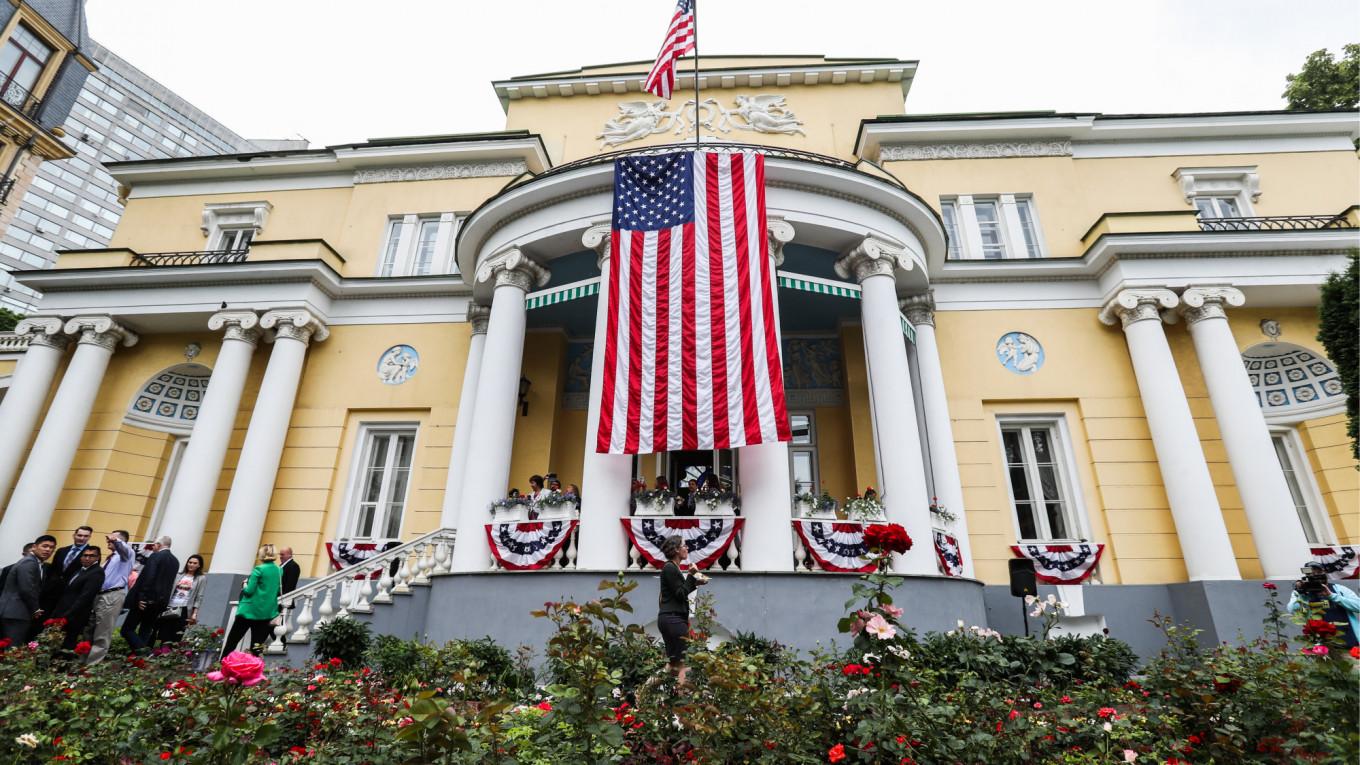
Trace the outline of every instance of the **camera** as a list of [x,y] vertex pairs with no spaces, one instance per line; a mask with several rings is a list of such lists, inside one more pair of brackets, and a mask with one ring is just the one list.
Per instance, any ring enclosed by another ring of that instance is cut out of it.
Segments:
[[1306,566],[1301,569],[1303,577],[1295,582],[1294,588],[1300,595],[1319,596],[1326,597],[1329,593],[1327,573],[1315,567]]

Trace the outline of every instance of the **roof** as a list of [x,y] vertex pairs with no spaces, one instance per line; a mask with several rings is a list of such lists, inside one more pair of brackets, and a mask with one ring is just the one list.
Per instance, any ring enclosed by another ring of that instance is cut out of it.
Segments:
[[50,24],[75,45],[77,49],[83,52],[88,51],[88,32],[85,11],[85,0],[27,0],[27,4],[36,11]]

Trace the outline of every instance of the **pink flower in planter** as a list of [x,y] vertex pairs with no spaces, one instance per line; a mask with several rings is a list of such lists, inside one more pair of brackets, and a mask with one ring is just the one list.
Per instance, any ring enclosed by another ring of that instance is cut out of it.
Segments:
[[864,630],[875,637],[881,640],[889,640],[896,636],[896,629],[884,619],[881,615],[875,614],[869,619],[865,625]]
[[265,680],[263,660],[250,654],[238,651],[234,651],[222,659],[220,671],[209,672],[206,677],[213,682],[225,682],[229,684],[240,684],[246,686],[254,686]]

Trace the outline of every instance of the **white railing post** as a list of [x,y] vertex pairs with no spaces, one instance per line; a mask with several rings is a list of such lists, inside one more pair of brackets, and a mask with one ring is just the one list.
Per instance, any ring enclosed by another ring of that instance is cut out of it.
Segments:
[[291,641],[305,643],[310,639],[310,628],[314,621],[313,610],[315,597],[308,594],[303,600],[303,604],[297,607],[298,613],[296,619],[297,628],[291,637]]

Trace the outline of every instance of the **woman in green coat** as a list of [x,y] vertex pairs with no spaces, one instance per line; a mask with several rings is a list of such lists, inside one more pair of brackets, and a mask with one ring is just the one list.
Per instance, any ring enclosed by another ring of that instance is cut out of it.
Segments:
[[275,562],[277,557],[274,545],[267,544],[260,547],[258,554],[258,563],[252,571],[241,593],[234,620],[230,628],[222,653],[223,657],[235,649],[246,632],[250,632],[250,653],[259,656],[267,645],[272,633],[272,622],[279,614],[278,601],[281,583],[281,571]]

